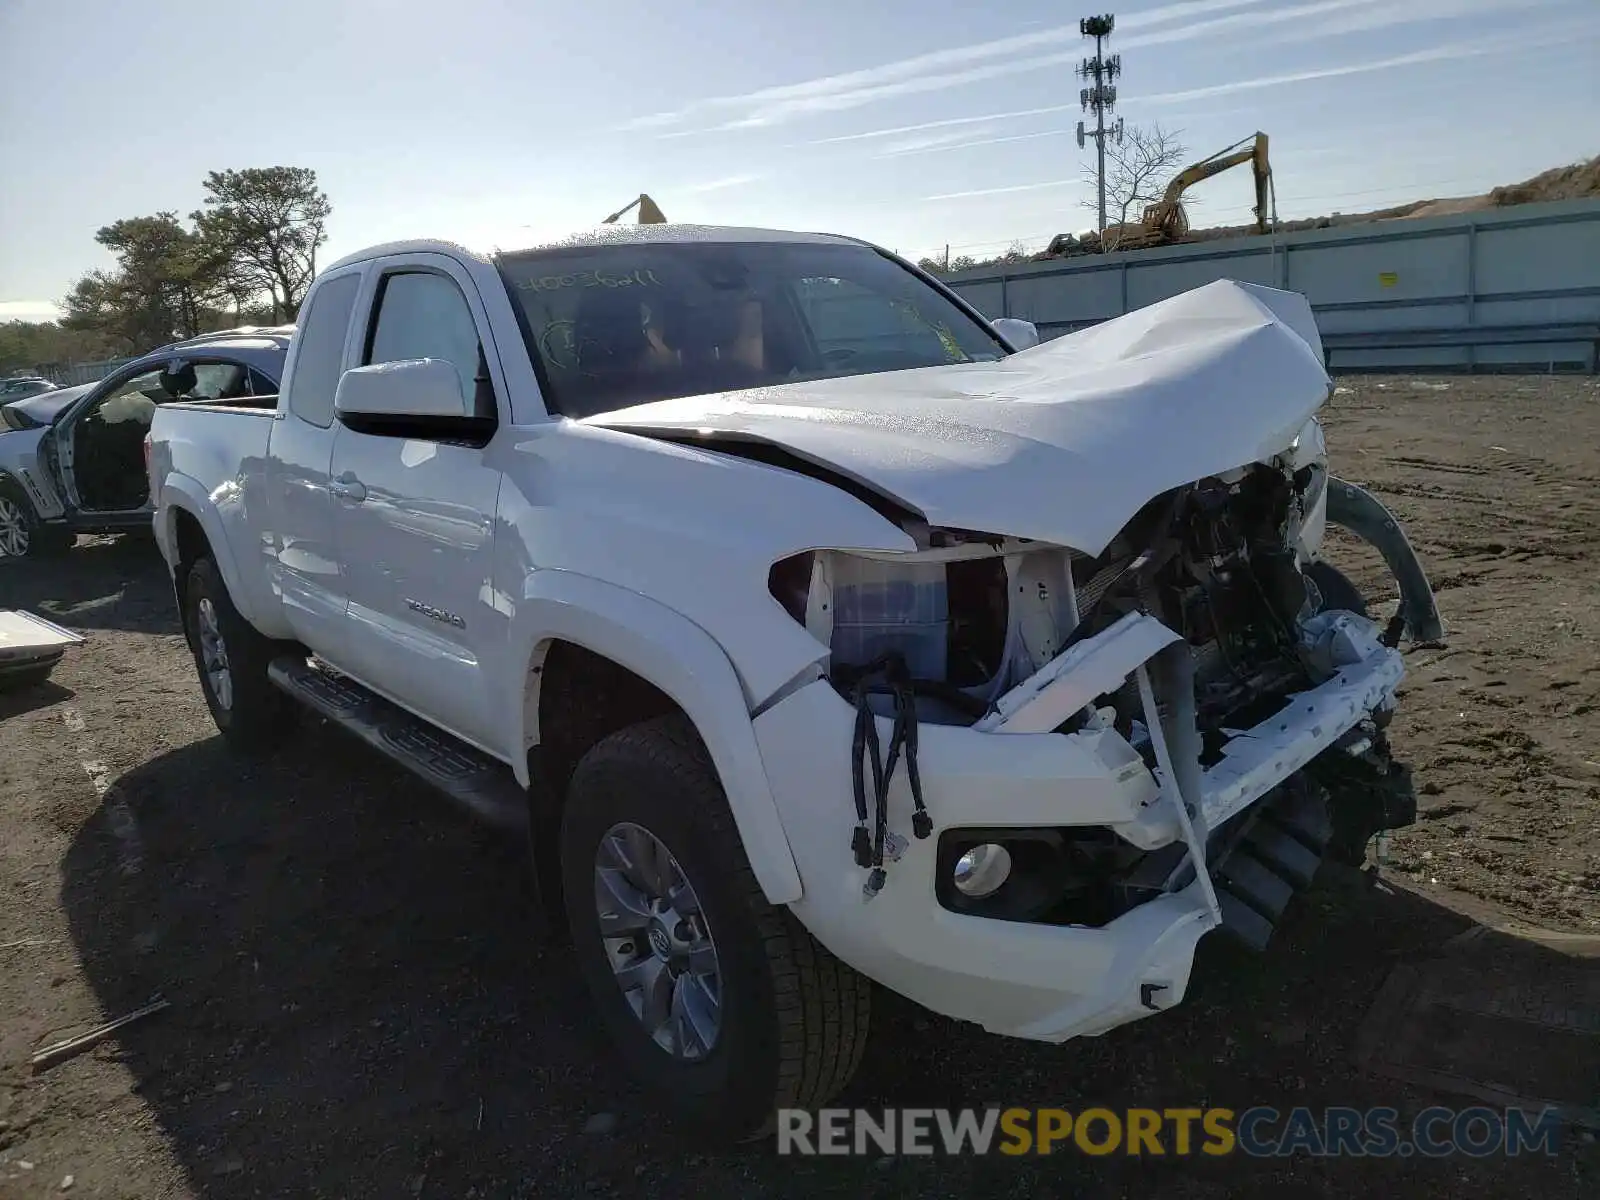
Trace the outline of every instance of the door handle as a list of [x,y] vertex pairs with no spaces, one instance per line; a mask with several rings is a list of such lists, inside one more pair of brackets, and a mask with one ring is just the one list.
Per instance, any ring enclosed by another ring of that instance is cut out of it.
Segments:
[[332,480],[329,485],[329,491],[335,497],[355,502],[364,501],[367,497],[367,487],[349,471]]

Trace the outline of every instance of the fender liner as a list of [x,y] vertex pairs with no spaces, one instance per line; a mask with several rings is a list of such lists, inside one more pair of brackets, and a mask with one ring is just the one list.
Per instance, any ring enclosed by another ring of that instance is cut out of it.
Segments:
[[1330,475],[1327,488],[1327,519],[1377,548],[1398,584],[1401,595],[1400,609],[1408,635],[1413,642],[1438,642],[1444,638],[1445,628],[1437,610],[1435,598],[1423,567],[1398,521],[1374,495],[1360,486]]
[[176,511],[185,512],[198,521],[235,607],[244,619],[254,625],[259,614],[255,610],[254,595],[244,587],[222,519],[203,486],[189,476],[173,472],[162,480],[160,493],[162,505],[154,532],[177,586],[182,583],[176,579],[178,552],[176,533]]
[[[537,690],[526,688],[526,675],[539,643],[549,639],[568,640],[627,668],[669,696],[692,721],[713,760],[751,866],[769,903],[792,904],[803,896],[799,872],[768,781],[740,681],[724,650],[705,630],[677,612],[635,592],[574,572],[543,568],[527,575],[511,630],[508,663],[521,665],[503,680],[503,709],[511,719],[504,738],[508,747],[523,746],[527,705],[538,705]],[[520,784],[528,786],[526,754],[513,754],[512,763]]]

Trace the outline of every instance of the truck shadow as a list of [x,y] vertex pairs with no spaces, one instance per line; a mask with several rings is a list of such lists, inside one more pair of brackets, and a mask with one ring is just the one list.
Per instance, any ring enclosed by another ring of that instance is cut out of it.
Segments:
[[[115,835],[102,808],[80,831],[64,863],[63,894],[73,936],[104,1013],[112,1017],[164,995],[172,1008],[126,1029],[117,1042],[137,1089],[156,1115],[196,1194],[389,1196],[660,1195],[1017,1195],[1019,1191],[1169,1187],[1185,1195],[1281,1195],[1286,1180],[1319,1194],[1359,1168],[1347,1162],[1096,1158],[1074,1153],[1016,1162],[981,1159],[779,1159],[769,1145],[710,1154],[667,1129],[615,1067],[590,1018],[582,984],[561,946],[536,941],[520,849],[459,819],[428,792],[335,731],[309,727],[291,755],[243,763],[213,738],[159,756],[117,780],[112,792],[133,812],[139,853],[130,867],[125,823]],[[883,997],[866,1063],[843,1103],[879,1107],[1016,1105],[1111,1106],[1406,1104],[1400,1085],[1365,1078],[1351,1064],[1356,1029],[1396,960],[1429,952],[1471,922],[1408,893],[1378,893],[1346,880],[1303,896],[1276,944],[1262,957],[1206,942],[1188,1002],[1174,1012],[1106,1036],[1054,1047],[1003,1040]],[[1410,1162],[1446,1195],[1459,1181],[1459,1162]],[[586,1119],[600,1112],[616,1118],[615,1134],[584,1133]],[[1422,1178],[1391,1176],[1411,1195]]]
[[123,536],[85,540],[60,557],[6,562],[0,569],[0,609],[26,609],[64,626],[80,631],[111,630],[172,635],[181,631],[171,586],[158,550],[148,537]]

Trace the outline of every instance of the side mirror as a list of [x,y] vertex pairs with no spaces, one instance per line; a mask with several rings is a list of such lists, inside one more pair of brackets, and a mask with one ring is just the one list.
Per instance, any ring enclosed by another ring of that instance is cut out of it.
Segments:
[[353,368],[341,376],[335,395],[335,409],[340,418],[380,418],[461,419],[474,417],[473,408],[464,394],[460,377],[454,365],[445,360],[427,358],[395,361]]
[[1017,351],[1028,349],[1038,345],[1040,341],[1037,326],[1032,322],[1015,318],[996,318],[991,323],[992,328],[1005,341]]

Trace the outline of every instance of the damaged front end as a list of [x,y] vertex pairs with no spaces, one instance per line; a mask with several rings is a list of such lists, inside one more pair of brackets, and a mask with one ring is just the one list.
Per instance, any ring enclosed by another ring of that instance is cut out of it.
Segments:
[[[1203,900],[1209,921],[1260,948],[1296,890],[1308,884],[1325,856],[1359,863],[1373,834],[1414,820],[1408,773],[1394,760],[1386,735],[1403,669],[1397,646],[1402,636],[1430,642],[1443,634],[1423,570],[1395,521],[1368,492],[1326,475],[1319,450],[1298,443],[1280,458],[1172,489],[1147,503],[1098,556],[1024,540],[964,531],[912,528],[919,551],[900,555],[814,551],[779,562],[770,572],[771,593],[829,652],[827,680],[856,710],[851,758],[856,824],[837,844],[862,871],[862,895],[870,901],[889,885],[912,840],[932,840],[933,896],[950,913],[1033,925],[1101,929],[1162,897],[1184,892]],[[947,811],[924,798],[918,736],[932,727],[959,727],[1003,741],[1009,735],[1064,735],[1092,755],[1132,803],[1097,820],[1076,811],[1070,787],[1053,799],[1058,820],[1023,824],[997,800],[993,822]],[[1373,622],[1348,581],[1316,557],[1325,520],[1376,544],[1401,584],[1402,603],[1385,627]]]

